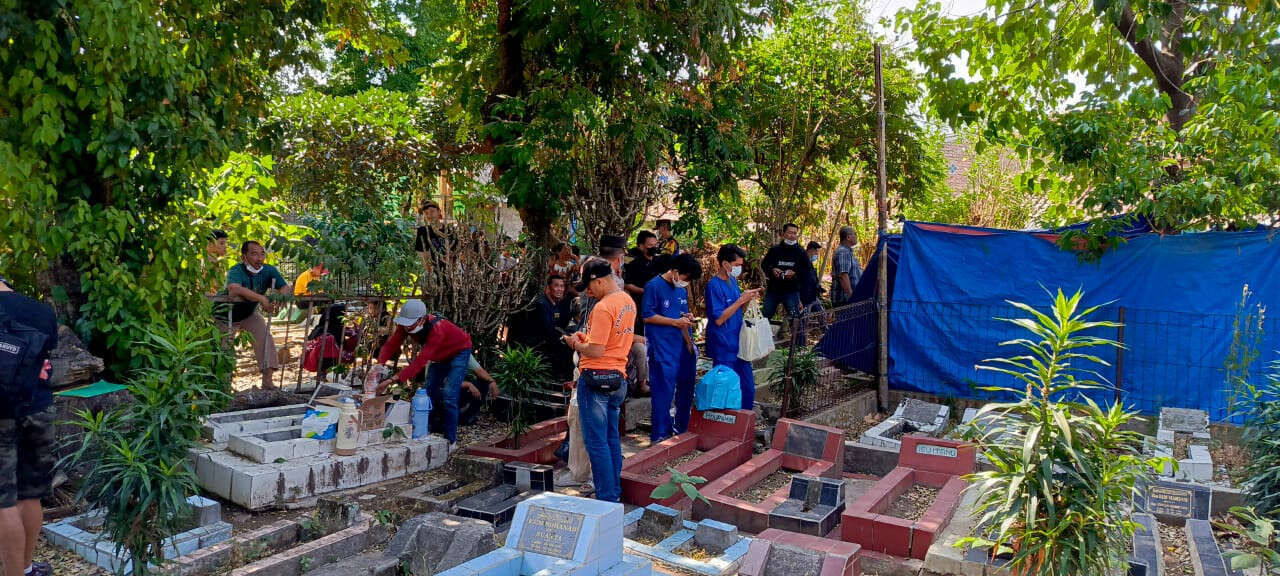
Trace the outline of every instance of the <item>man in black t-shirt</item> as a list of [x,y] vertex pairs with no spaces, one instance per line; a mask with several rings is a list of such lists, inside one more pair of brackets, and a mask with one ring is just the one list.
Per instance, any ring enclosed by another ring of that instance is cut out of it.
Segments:
[[433,201],[428,200],[421,205],[419,211],[420,222],[416,231],[414,249],[422,260],[425,269],[430,271],[436,266],[458,252],[459,246],[458,239],[446,229],[441,210],[438,204]]
[[[641,309],[645,285],[664,270],[659,270],[658,257],[661,253],[657,236],[650,231],[642,230],[637,236],[636,246],[627,254],[630,259],[623,267],[624,289],[634,300],[637,310]],[[649,392],[648,380],[647,343],[645,338],[644,321],[637,313],[630,362],[634,373],[629,375],[634,385],[630,388],[634,394],[643,395]]]
[[776,312],[779,305],[783,306],[792,320],[799,318],[802,312],[800,292],[802,281],[814,272],[805,248],[798,244],[799,227],[792,223],[787,223],[780,229],[780,242],[768,250],[762,262],[762,267],[767,279],[762,312],[765,318],[770,319]]
[[[5,319],[0,319],[0,333],[5,335],[4,342],[0,342],[0,378],[12,378],[0,390],[0,524],[0,563],[9,575],[51,576],[51,565],[32,561],[42,521],[41,498],[51,495],[51,483],[54,464],[54,420],[52,407],[52,390],[48,383],[50,368],[47,357],[57,345],[57,325],[54,313],[48,306],[15,292],[0,277],[0,308]],[[29,341],[43,338],[39,350],[30,348],[31,357],[15,337]]]

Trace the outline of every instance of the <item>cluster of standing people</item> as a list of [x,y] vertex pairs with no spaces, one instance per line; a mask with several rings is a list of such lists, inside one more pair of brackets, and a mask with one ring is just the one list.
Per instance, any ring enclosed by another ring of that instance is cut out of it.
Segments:
[[[549,327],[517,332],[517,340],[554,350],[553,331],[561,333],[558,342],[577,356],[576,403],[577,421],[571,421],[571,442],[575,425],[580,428],[596,499],[615,502],[620,501],[622,459],[619,417],[630,387],[644,385],[651,397],[651,442],[686,432],[693,407],[698,352],[692,330],[699,322],[691,313],[689,287],[703,276],[702,265],[691,255],[681,252],[667,222],[659,222],[658,234],[642,230],[633,249],[623,253],[623,238],[609,234],[599,239],[600,254],[583,259],[576,272],[564,247],[556,247],[559,258],[533,316]],[[802,249],[798,244],[799,228],[789,223],[780,230],[780,240],[761,260],[767,278],[765,289],[742,290],[738,280],[749,257],[744,249],[731,243],[720,247],[704,293],[706,316],[706,352],[713,364],[730,368],[739,378],[743,410],[753,410],[755,383],[751,363],[739,357],[740,338],[746,305],[763,296],[765,317],[772,317],[781,305],[796,319],[819,305],[820,286],[816,270],[816,242]],[[839,231],[840,245],[834,253],[832,269],[832,304],[848,303],[861,272],[852,251],[858,240],[852,228],[846,226]],[[568,333],[563,327],[572,325],[572,306],[564,300],[564,273],[580,275],[579,329]],[[551,364],[564,363],[552,353]]]

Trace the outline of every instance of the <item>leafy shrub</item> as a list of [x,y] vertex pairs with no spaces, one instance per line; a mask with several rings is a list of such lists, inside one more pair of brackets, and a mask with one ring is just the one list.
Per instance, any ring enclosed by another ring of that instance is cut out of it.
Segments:
[[1223,554],[1229,568],[1235,571],[1257,569],[1257,574],[1274,576],[1280,574],[1280,540],[1277,536],[1275,524],[1272,520],[1258,514],[1253,507],[1237,507],[1230,508],[1230,514],[1245,525],[1241,526],[1230,523],[1214,523],[1220,528],[1234,533],[1242,537],[1242,545],[1240,550],[1228,550]]
[[994,468],[971,476],[972,489],[978,491],[978,535],[960,540],[960,544],[1013,552],[1013,574],[1053,576],[1112,573],[1123,565],[1125,552],[1135,526],[1126,507],[1139,484],[1148,480],[1155,463],[1142,458],[1143,435],[1123,429],[1134,415],[1115,405],[1104,409],[1082,393],[1107,387],[1094,379],[1093,365],[1105,366],[1107,362],[1084,351],[1094,346],[1120,346],[1115,342],[1083,333],[1094,329],[1115,327],[1116,323],[1085,320],[1097,307],[1079,311],[1081,291],[1068,298],[1059,289],[1049,316],[1021,303],[1010,303],[1032,317],[1002,320],[1029,330],[1035,339],[1017,339],[1001,344],[1022,347],[1026,354],[989,360],[979,368],[1013,376],[1021,385],[981,387],[1021,397],[1017,402],[987,404],[977,415],[998,414],[984,435],[972,429],[965,432],[966,439],[975,440]]
[[1237,388],[1237,414],[1243,417],[1242,444],[1248,457],[1239,474],[1244,480],[1243,486],[1249,501],[1261,514],[1280,520],[1280,360],[1270,364],[1270,370],[1264,383],[1255,385],[1247,381],[1239,382]]
[[788,375],[788,360],[791,353],[776,353],[770,356],[768,363],[768,387],[774,399],[788,407],[786,417],[797,413],[800,399],[805,392],[817,386],[819,378],[819,355],[814,347],[803,346],[798,348],[793,348],[795,357],[791,359],[790,370]]
[[534,348],[518,345],[507,347],[496,365],[493,376],[498,383],[502,392],[510,401],[511,408],[509,423],[510,435],[517,449],[519,446],[520,435],[526,432],[532,425],[532,401],[531,394],[534,390],[547,386],[552,380],[542,356]]
[[707,478],[696,476],[691,476],[672,467],[666,468],[670,474],[670,478],[651,492],[650,497],[660,501],[670,497],[681,491],[692,500],[700,500],[706,504],[711,504],[697,489],[697,485],[705,483]]
[[221,347],[218,333],[205,321],[180,319],[174,327],[157,327],[134,347],[142,365],[127,385],[135,400],[103,413],[80,411],[73,423],[86,433],[78,449],[68,457],[68,463],[84,470],[79,496],[93,506],[105,509],[104,533],[132,558],[135,574],[148,574],[149,564],[163,561],[161,541],[180,530],[192,513],[185,499],[198,491],[188,452],[201,437],[203,419],[229,401],[226,377],[231,364]]

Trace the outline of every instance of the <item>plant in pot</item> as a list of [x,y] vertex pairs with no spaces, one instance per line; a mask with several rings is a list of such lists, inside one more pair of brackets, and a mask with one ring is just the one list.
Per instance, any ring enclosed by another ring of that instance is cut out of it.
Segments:
[[786,354],[775,354],[770,356],[768,363],[768,387],[775,400],[782,404],[786,413],[782,416],[792,416],[798,413],[800,404],[799,400],[806,391],[817,386],[820,372],[819,355],[814,347],[801,346]]
[[163,560],[162,540],[184,529],[192,513],[185,499],[198,492],[189,452],[201,436],[203,418],[227,403],[228,366],[217,330],[206,321],[179,319],[175,326],[154,326],[134,349],[135,359],[140,367],[127,385],[135,400],[105,412],[79,411],[73,423],[84,432],[83,438],[72,438],[80,444],[60,465],[82,472],[82,481],[78,497],[104,512],[103,534],[130,556],[135,574],[144,575]]
[[525,433],[533,424],[532,391],[547,386],[551,381],[548,369],[541,354],[532,348],[520,345],[508,346],[499,359],[493,374],[502,392],[510,400],[509,428],[514,447],[520,448],[520,435]]
[[1117,323],[1087,320],[1098,308],[1080,309],[1081,291],[1069,297],[1059,289],[1047,315],[1024,303],[1009,303],[1031,317],[1000,319],[1027,330],[1032,336],[1001,343],[1023,349],[1021,354],[988,360],[978,368],[1002,373],[1016,380],[1008,385],[984,386],[979,388],[1015,397],[1017,401],[986,404],[977,416],[997,415],[986,431],[966,430],[965,438],[976,442],[993,467],[968,477],[978,495],[975,536],[959,540],[957,546],[974,546],[1011,554],[1011,572],[1016,575],[1060,576],[1115,573],[1125,565],[1126,548],[1136,526],[1129,516],[1128,504],[1140,484],[1147,481],[1162,459],[1145,459],[1142,454],[1143,436],[1124,427],[1136,415],[1115,404],[1104,408],[1087,396],[1088,392],[1110,388],[1094,370],[1108,363],[1087,351],[1093,347],[1119,347],[1118,343],[1093,334],[1117,327]]

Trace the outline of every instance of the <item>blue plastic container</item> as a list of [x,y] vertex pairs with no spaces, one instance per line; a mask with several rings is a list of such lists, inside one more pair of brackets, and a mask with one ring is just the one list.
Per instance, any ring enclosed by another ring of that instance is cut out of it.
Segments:
[[419,388],[412,399],[412,422],[413,426],[412,437],[415,439],[427,436],[429,432],[429,417],[432,406],[431,399],[424,388]]

